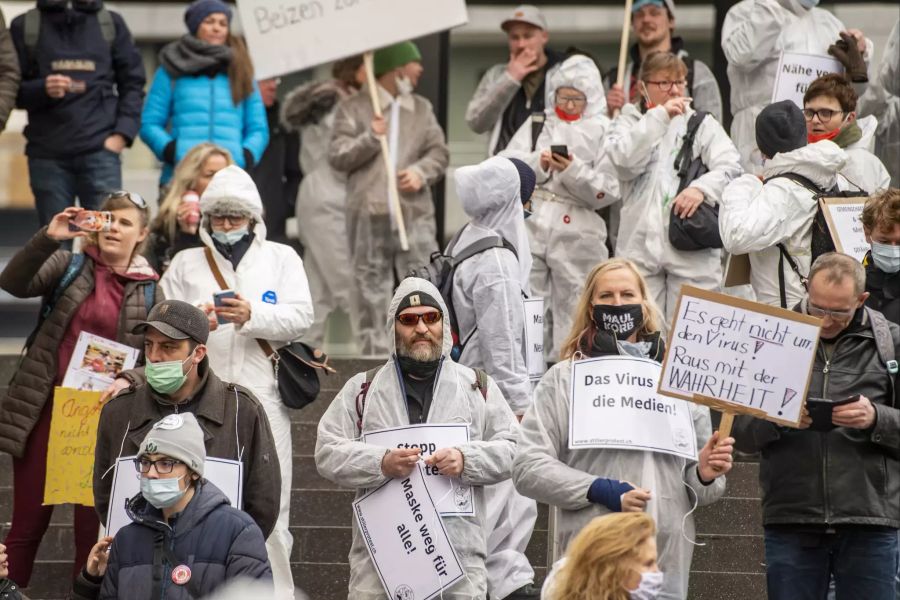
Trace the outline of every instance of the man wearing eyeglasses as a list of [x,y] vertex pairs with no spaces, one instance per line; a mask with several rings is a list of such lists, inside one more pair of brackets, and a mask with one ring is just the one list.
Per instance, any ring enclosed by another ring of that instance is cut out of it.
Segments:
[[[444,476],[459,478],[457,484],[469,486],[474,494],[475,516],[448,516],[441,518],[467,577],[442,593],[445,600],[486,598],[485,540],[482,528],[484,506],[483,486],[509,479],[518,428],[517,421],[495,382],[485,375],[449,360],[452,343],[447,308],[436,287],[423,279],[407,278],[397,287],[388,312],[387,332],[391,339],[391,356],[382,367],[350,378],[319,421],[315,458],[319,474],[341,486],[357,488],[357,497],[391,479],[408,477],[420,460]],[[368,432],[422,424],[468,423],[469,442],[437,449],[425,458],[418,448],[389,448],[363,442],[361,437]],[[350,598],[357,600],[383,600],[382,586],[358,527],[354,525],[350,557]]]
[[109,401],[101,412],[96,444],[93,483],[95,506],[102,522],[106,522],[113,480],[112,468],[120,457],[136,455],[142,441],[155,423],[168,415],[189,412],[194,414],[205,434],[207,456],[238,460],[243,463],[243,510],[251,516],[266,537],[272,532],[279,514],[281,478],[274,440],[265,411],[259,401],[245,388],[220,380],[210,367],[206,346],[209,336],[209,320],[201,309],[180,300],[165,300],[154,307],[145,321],[136,327],[132,333],[144,334],[145,382],[134,383]]
[[794,600],[800,598],[825,598],[830,578],[834,578],[837,599],[894,600],[900,518],[900,404],[897,398],[897,357],[900,352],[900,328],[866,306],[864,267],[850,256],[829,252],[819,257],[811,267],[808,296],[794,309],[823,319],[819,342],[807,396],[831,411],[816,412],[815,421],[805,410],[799,428],[784,427],[748,416],[736,418],[734,435],[738,450],[761,453],[760,478],[763,494],[768,600]]

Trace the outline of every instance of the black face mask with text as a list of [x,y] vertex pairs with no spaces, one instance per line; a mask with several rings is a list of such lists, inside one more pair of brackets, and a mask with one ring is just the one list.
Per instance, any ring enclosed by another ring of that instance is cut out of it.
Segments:
[[621,340],[626,339],[643,326],[643,309],[641,304],[610,305],[602,304],[593,305],[592,318],[598,329],[615,334],[616,338]]

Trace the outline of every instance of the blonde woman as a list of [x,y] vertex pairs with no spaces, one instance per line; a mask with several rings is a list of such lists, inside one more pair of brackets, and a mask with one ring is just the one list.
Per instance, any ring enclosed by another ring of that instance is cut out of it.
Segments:
[[722,476],[731,469],[733,438],[719,440],[718,433],[711,435],[709,411],[705,406],[689,404],[700,453],[697,461],[650,451],[611,449],[568,449],[568,435],[572,361],[579,359],[625,354],[661,362],[666,346],[661,336],[659,311],[648,293],[647,283],[632,262],[618,257],[599,264],[589,273],[573,319],[573,328],[562,347],[562,360],[547,371],[535,390],[533,403],[522,420],[516,459],[513,468],[513,480],[520,493],[561,509],[557,534],[563,550],[589,521],[599,515],[622,512],[648,512],[660,528],[657,535],[661,568],[667,575],[660,598],[667,600],[685,599],[693,547],[688,540],[695,537],[692,506],[708,504],[720,498],[726,485]]
[[200,219],[199,200],[215,173],[234,163],[231,154],[225,149],[212,143],[203,143],[194,147],[177,166],[172,181],[160,206],[159,212],[151,225],[151,233],[148,241],[147,258],[160,275],[167,269],[172,258],[179,251],[187,248],[203,246],[198,231]]
[[658,597],[664,577],[657,565],[656,530],[653,519],[644,513],[618,513],[595,518],[574,538],[565,557],[555,563],[545,582],[542,592],[542,600],[650,600]]

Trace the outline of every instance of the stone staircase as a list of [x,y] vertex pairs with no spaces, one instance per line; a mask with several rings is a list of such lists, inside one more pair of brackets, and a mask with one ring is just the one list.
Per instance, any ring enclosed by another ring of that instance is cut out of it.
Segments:
[[[372,360],[340,359],[333,362],[339,373],[322,378],[322,392],[315,403],[293,414],[294,463],[291,520],[294,543],[292,560],[296,584],[313,600],[345,600],[347,595],[348,566],[347,561],[350,538],[352,492],[340,488],[318,476],[313,459],[317,422],[334,396],[348,378],[377,364]],[[689,599],[694,600],[765,600],[762,536],[756,462],[738,462],[729,477],[726,496],[722,501],[697,511],[697,542],[706,544],[695,549]],[[68,589],[73,551],[70,507],[58,507],[40,549],[28,594],[34,600],[63,599]],[[541,582],[546,572],[548,540],[548,509],[542,505],[527,553]],[[0,525],[4,537],[9,524],[12,504],[12,466],[9,456],[0,455]],[[0,381],[5,385],[16,366],[16,356],[0,356]],[[6,388],[0,386],[0,398]]]

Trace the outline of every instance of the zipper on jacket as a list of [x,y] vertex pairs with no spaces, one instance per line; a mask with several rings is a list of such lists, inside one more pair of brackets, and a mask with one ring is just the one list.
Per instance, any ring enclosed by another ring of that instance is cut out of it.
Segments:
[[[827,469],[828,459],[827,434],[823,433],[819,433],[820,443],[822,455],[823,498],[824,503],[825,523],[830,529],[830,516],[831,516]],[[822,351],[825,358],[825,364],[822,371],[823,375],[822,397],[827,399],[828,380],[829,378],[831,359],[835,356],[837,347],[841,340],[839,339],[834,343],[830,357],[827,350],[827,344],[822,343]]]
[[210,80],[210,104],[209,127],[209,132],[208,136],[210,142],[215,143],[214,136],[213,138],[214,131],[215,109],[214,111],[215,101],[215,79],[218,77],[211,77]]

